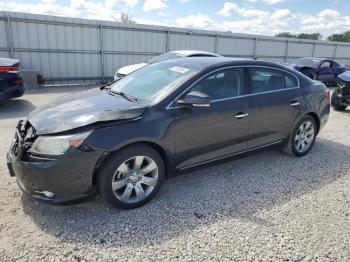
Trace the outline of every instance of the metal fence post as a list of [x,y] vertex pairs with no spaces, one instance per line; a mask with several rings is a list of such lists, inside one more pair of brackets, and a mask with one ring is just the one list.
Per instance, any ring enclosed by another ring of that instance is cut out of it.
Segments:
[[5,24],[6,28],[6,37],[8,46],[10,50],[9,52],[10,58],[14,58],[14,52],[13,41],[12,34],[11,23],[10,16],[7,16],[7,20]]
[[102,81],[105,81],[104,66],[104,44],[103,37],[104,39],[103,30],[103,25],[98,26],[100,27],[100,63],[101,75]]
[[219,36],[217,33],[216,35],[215,38],[216,36],[215,41],[215,45],[214,49],[215,51],[213,52],[218,53],[218,46]]
[[257,59],[257,53],[256,55],[257,50],[258,38],[256,37],[254,42],[253,53],[253,59]]
[[166,34],[167,32],[166,39],[166,52],[169,52],[170,50],[170,30],[167,30]]
[[316,42],[314,42],[313,47],[312,53],[312,57],[316,56],[315,55],[316,46]]
[[289,51],[289,40],[286,40],[286,48],[285,53],[284,62],[287,62]]
[[338,45],[336,42],[333,56],[333,60],[335,60],[337,56],[337,53]]

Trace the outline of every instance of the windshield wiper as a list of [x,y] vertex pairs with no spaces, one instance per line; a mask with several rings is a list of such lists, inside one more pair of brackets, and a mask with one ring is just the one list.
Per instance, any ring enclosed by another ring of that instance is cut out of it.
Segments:
[[100,87],[100,90],[106,89],[110,88],[108,87],[110,86],[119,80],[115,80],[105,85]]
[[113,91],[112,89],[108,88],[106,88],[107,92],[121,96],[127,100],[133,102],[137,102],[138,100],[137,98],[129,95],[123,92],[117,91]]

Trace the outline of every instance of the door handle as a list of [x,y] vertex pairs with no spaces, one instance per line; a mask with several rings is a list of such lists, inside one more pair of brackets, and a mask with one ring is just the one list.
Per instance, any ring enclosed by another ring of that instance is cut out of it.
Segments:
[[235,118],[239,119],[243,119],[243,118],[248,116],[248,113],[239,113],[233,117],[235,117]]
[[290,105],[290,106],[295,107],[300,105],[300,102],[294,101],[296,102],[292,102]]

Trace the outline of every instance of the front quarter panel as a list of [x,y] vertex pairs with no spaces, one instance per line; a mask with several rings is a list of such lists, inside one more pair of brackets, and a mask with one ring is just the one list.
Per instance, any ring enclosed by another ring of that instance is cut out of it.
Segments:
[[176,119],[171,110],[157,111],[159,110],[148,109],[140,119],[97,129],[89,136],[85,142],[88,145],[93,148],[107,152],[116,151],[130,144],[141,142],[146,142],[155,144],[161,147],[164,151],[168,160],[175,151],[175,121]]

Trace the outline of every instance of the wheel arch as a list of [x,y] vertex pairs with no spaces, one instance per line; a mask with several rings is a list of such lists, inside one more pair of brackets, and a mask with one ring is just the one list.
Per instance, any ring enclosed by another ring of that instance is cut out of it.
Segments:
[[317,113],[313,112],[309,112],[304,115],[308,115],[312,117],[315,121],[317,126],[317,130],[316,135],[317,135],[320,129],[320,124],[321,126],[319,115],[318,117]]
[[152,148],[159,153],[164,162],[165,170],[165,176],[169,176],[168,175],[171,169],[170,166],[169,160],[169,156],[165,149],[160,145],[153,141],[149,141],[146,140],[142,141],[137,141],[131,142],[120,147],[114,150],[107,152],[104,153],[97,162],[96,165],[94,172],[93,171],[92,182],[93,186],[97,185],[96,184],[96,181],[99,171],[104,164],[110,159],[112,155],[117,153],[122,150],[128,147],[138,145],[146,145]]

